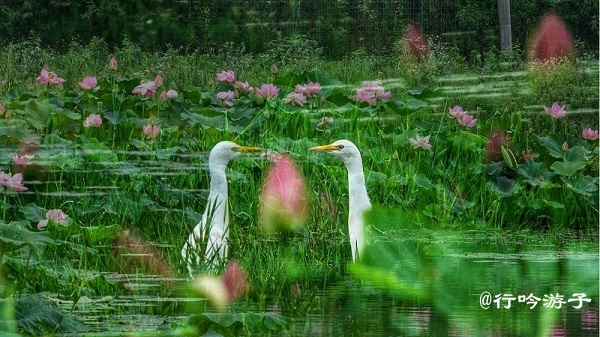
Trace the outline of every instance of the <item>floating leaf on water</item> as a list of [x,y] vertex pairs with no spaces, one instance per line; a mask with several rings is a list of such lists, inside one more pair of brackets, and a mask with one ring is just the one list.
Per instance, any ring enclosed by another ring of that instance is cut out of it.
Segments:
[[204,334],[211,329],[225,336],[235,336],[245,332],[261,332],[265,333],[282,332],[291,329],[293,325],[293,320],[289,318],[275,314],[269,313],[205,313],[203,314],[191,316],[188,320],[188,325],[193,325],[198,327],[200,334]]

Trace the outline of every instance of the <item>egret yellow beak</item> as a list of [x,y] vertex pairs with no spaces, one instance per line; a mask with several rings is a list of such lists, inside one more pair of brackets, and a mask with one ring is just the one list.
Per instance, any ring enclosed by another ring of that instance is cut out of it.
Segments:
[[329,152],[336,150],[338,150],[340,149],[336,146],[332,144],[328,144],[330,145],[325,145],[313,147],[309,148],[310,151]]
[[239,146],[232,149],[234,152],[246,153],[257,152],[265,151],[263,150],[265,149],[258,147],[240,146]]

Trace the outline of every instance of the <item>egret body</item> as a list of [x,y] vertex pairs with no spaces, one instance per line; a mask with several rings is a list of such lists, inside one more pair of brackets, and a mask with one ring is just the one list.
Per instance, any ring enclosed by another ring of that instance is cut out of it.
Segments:
[[192,265],[200,263],[199,247],[199,243],[204,241],[206,233],[208,232],[208,239],[204,259],[216,266],[223,262],[227,257],[227,242],[229,234],[228,229],[229,216],[228,205],[228,186],[226,174],[226,168],[229,162],[244,153],[262,151],[262,148],[241,146],[233,142],[227,141],[221,141],[214,146],[210,153],[208,162],[210,177],[210,184],[208,200],[204,212],[200,221],[195,227],[189,236],[181,251],[181,255],[191,275]]
[[361,156],[359,150],[351,141],[345,140],[338,140],[331,144],[309,148],[313,151],[327,152],[341,159],[346,166],[348,173],[349,199],[349,214],[348,221],[349,235],[353,261],[356,261],[364,247],[364,220],[363,216],[365,212],[371,209],[371,205],[366,188]]

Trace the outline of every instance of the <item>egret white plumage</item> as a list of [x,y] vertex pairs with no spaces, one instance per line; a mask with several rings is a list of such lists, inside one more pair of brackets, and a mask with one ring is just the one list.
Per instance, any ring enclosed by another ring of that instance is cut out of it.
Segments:
[[192,273],[192,264],[200,264],[199,243],[204,241],[207,231],[209,232],[206,250],[204,255],[204,259],[216,266],[225,260],[227,256],[227,242],[229,234],[228,229],[229,216],[228,205],[228,185],[225,171],[229,162],[244,153],[251,152],[258,152],[264,150],[257,147],[251,147],[241,146],[233,142],[227,141],[221,141],[214,146],[210,153],[208,162],[210,177],[210,186],[207,204],[201,220],[195,227],[181,250],[181,255],[187,266],[188,272]]
[[346,166],[348,173],[349,199],[349,214],[348,221],[349,235],[353,261],[356,261],[364,247],[364,221],[363,216],[365,212],[371,209],[371,205],[366,188],[361,155],[359,150],[351,141],[345,140],[339,140],[327,145],[319,146],[310,148],[311,151],[316,151],[327,152],[341,159]]

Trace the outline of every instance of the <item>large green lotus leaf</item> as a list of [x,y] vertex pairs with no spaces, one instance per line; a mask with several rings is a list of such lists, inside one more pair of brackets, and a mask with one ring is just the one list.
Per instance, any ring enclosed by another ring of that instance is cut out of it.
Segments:
[[12,222],[8,224],[0,222],[0,250],[4,253],[16,250],[26,246],[28,246],[36,251],[54,242],[49,236],[47,232],[31,231],[26,228],[30,222],[26,220],[16,222]]
[[555,161],[550,167],[555,173],[561,175],[570,177],[578,171],[584,168],[587,164],[587,163],[582,161],[574,162],[563,162]]
[[557,186],[556,184],[552,183],[551,179],[555,174],[547,170],[543,167],[543,163],[539,162],[530,161],[526,161],[518,167],[517,171],[525,177],[524,181],[533,186],[538,186],[545,189],[546,188]]
[[598,183],[598,177],[592,177],[579,174],[575,176],[567,177],[560,177],[565,184],[565,185],[576,193],[581,194],[587,196],[591,196],[599,190]]
[[544,137],[536,136],[540,144],[548,150],[550,155],[556,158],[563,158],[564,152],[562,146],[565,140],[563,135],[554,135],[552,136],[546,136]]
[[495,181],[491,181],[487,183],[487,188],[500,195],[504,197],[508,197],[508,196],[512,195],[515,189],[518,185],[516,180],[503,176],[497,176]]

